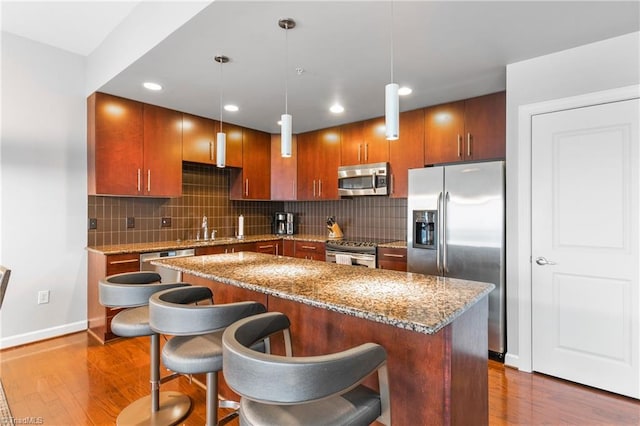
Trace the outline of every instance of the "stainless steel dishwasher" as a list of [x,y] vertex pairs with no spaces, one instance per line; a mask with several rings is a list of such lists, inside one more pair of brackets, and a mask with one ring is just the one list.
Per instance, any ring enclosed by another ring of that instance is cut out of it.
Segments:
[[159,273],[161,277],[161,282],[165,283],[178,282],[182,280],[182,272],[150,264],[150,262],[154,260],[168,259],[173,258],[195,256],[195,249],[183,249],[181,250],[172,250],[148,253],[144,253],[140,255],[140,265],[141,271],[154,271]]

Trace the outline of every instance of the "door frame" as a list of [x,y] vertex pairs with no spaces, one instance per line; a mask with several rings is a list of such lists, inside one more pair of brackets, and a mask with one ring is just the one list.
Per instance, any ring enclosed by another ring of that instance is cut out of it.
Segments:
[[532,119],[535,115],[554,112],[600,104],[640,98],[640,85],[632,85],[619,88],[589,93],[581,95],[522,105],[518,109],[518,152],[516,165],[518,197],[513,214],[519,218],[517,229],[517,257],[512,265],[517,270],[513,276],[517,277],[518,309],[518,354],[506,353],[505,364],[517,368],[522,371],[532,372],[533,357],[532,336],[532,302],[532,214]]

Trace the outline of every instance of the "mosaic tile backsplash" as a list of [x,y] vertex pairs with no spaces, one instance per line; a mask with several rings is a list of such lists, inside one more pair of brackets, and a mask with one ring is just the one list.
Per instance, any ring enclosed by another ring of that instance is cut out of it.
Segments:
[[[334,201],[292,202],[260,201],[229,201],[229,171],[211,166],[183,163],[183,195],[179,198],[112,197],[100,196],[88,196],[88,217],[97,220],[97,228],[88,230],[88,244],[92,246],[194,239],[201,225],[203,216],[207,216],[209,230],[217,230],[216,237],[233,237],[237,230],[238,215],[244,214],[244,235],[259,235],[272,233],[272,219],[275,212],[282,211],[293,212],[296,217],[296,233],[320,235],[327,234],[326,223],[327,216],[334,216],[346,237],[366,237],[379,239],[406,240],[406,199],[394,199],[386,197],[359,197]],[[171,218],[171,227],[162,227],[162,218]],[[127,228],[127,218],[134,218],[134,228]]]

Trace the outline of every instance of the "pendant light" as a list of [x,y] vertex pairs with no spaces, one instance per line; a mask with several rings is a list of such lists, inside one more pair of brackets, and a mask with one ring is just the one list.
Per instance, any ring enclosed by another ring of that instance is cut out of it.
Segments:
[[288,112],[288,82],[287,78],[288,60],[288,42],[287,31],[295,27],[296,24],[294,20],[290,18],[279,19],[278,23],[279,27],[285,29],[285,112],[281,117],[281,157],[291,157],[292,153],[292,116]]
[[226,160],[226,134],[222,130],[222,126],[223,122],[222,118],[223,104],[223,96],[222,98],[223,85],[222,64],[229,62],[229,58],[223,55],[218,55],[213,58],[220,64],[220,126],[219,131],[216,136],[216,166],[219,168],[224,168]]
[[395,140],[399,139],[399,85],[394,82],[394,76],[393,27],[393,2],[391,2],[391,20],[390,43],[391,82],[385,86],[385,135],[387,140]]

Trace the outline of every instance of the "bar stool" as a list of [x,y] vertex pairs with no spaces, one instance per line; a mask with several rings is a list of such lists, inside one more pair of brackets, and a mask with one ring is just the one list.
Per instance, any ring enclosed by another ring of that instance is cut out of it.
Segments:
[[217,305],[213,304],[213,291],[207,287],[201,286],[192,286],[161,291],[151,296],[149,302],[149,316],[151,328],[158,333],[174,335],[164,346],[162,352],[162,361],[167,368],[175,372],[185,374],[206,374],[206,425],[213,426],[226,423],[238,415],[234,412],[218,421],[218,407],[229,408],[237,408],[237,403],[232,401],[218,401],[218,379],[217,374],[222,368],[222,334],[225,328],[237,320],[266,311],[265,305],[255,302],[241,302]]
[[[302,357],[288,357],[258,352],[252,349],[251,345],[278,331],[289,327],[289,320],[285,315],[277,312],[269,312],[240,320],[228,327],[223,334],[223,374],[228,385],[241,396],[239,412],[240,426],[270,425],[305,426],[338,425],[368,425],[376,421],[389,426],[391,421],[386,352],[382,346],[372,343],[366,343],[347,350],[327,355]],[[378,375],[379,393],[361,385],[362,381],[377,370]]]
[[99,281],[99,300],[102,305],[111,308],[127,308],[114,316],[111,323],[111,328],[114,334],[123,337],[131,337],[150,336],[150,375],[151,391],[150,395],[140,398],[123,409],[117,418],[117,425],[141,425],[145,424],[156,425],[172,425],[177,423],[188,414],[192,405],[189,397],[181,393],[173,391],[159,391],[159,385],[172,377],[160,379],[160,344],[159,335],[149,327],[149,310],[148,306],[149,298],[155,292],[172,288],[190,286],[185,283],[160,283],[161,276],[154,272],[132,272],[107,276]]

